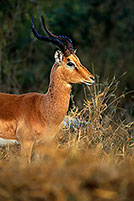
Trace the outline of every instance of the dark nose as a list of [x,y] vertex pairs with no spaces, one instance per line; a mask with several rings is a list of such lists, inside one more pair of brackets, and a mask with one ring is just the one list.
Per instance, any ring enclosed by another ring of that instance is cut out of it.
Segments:
[[90,77],[90,79],[94,81],[95,79],[96,78]]

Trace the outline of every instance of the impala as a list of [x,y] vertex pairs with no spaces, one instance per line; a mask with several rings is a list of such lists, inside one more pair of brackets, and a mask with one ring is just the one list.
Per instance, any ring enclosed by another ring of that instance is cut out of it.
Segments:
[[0,138],[16,140],[21,144],[21,156],[30,162],[31,158],[31,154],[34,143],[38,141],[47,140],[54,137],[58,133],[60,129],[60,124],[63,120],[67,112],[69,105],[69,101],[70,97],[71,87],[73,83],[84,83],[90,85],[94,83],[94,77],[81,63],[78,57],[76,56],[72,41],[69,37],[65,36],[54,35],[45,25],[43,17],[41,17],[43,27],[48,35],[49,36],[43,36],[38,34],[33,23],[33,17],[32,20],[32,29],[34,36],[38,39],[42,41],[50,42],[58,46],[60,49],[55,52],[55,61],[50,74],[50,83],[46,94],[34,93],[29,93],[17,95],[2,93],[0,93]]

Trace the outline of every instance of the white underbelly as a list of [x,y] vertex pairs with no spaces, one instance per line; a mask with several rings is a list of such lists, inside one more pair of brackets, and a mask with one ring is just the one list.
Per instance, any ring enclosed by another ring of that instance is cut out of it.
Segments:
[[9,145],[19,144],[19,142],[15,140],[6,139],[0,138],[0,147],[5,147]]

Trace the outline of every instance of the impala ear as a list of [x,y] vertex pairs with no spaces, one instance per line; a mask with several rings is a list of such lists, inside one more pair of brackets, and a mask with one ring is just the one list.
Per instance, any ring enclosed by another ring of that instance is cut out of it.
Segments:
[[76,54],[77,50],[76,48],[74,51],[74,54]]
[[58,49],[55,53],[54,58],[55,56],[55,62],[59,64],[61,64],[62,59],[63,57],[63,53],[59,50]]

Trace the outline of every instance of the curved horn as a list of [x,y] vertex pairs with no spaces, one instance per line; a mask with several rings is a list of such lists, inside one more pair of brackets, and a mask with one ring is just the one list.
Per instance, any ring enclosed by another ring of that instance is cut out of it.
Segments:
[[42,36],[38,34],[35,28],[33,21],[33,16],[31,21],[32,23],[32,29],[34,36],[38,39],[43,41],[50,42],[60,47],[62,51],[66,58],[67,57],[71,54],[70,52],[64,44],[64,43],[59,40],[59,39],[52,37],[46,36]]
[[49,31],[45,24],[45,22],[43,16],[41,16],[41,19],[43,27],[49,36],[59,39],[61,41],[65,42],[66,43],[68,48],[71,54],[72,53],[73,55],[74,51],[73,44],[71,39],[70,38],[66,36],[56,35],[52,33],[51,33],[50,29]]

